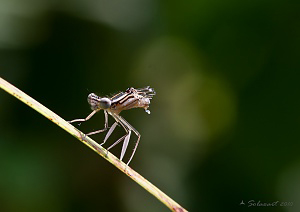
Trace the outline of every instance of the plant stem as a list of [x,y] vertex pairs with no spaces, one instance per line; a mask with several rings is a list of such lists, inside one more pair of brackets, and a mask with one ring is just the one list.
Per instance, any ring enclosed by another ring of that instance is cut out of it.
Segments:
[[56,114],[20,90],[0,77],[0,87],[4,90],[29,106],[69,133],[75,137],[90,148],[112,164],[129,177],[158,199],[170,209],[173,211],[186,211],[186,210],[155,186],[148,181],[135,171],[129,167],[126,167],[126,164],[121,161],[111,153],[106,151],[103,147],[80,131]]

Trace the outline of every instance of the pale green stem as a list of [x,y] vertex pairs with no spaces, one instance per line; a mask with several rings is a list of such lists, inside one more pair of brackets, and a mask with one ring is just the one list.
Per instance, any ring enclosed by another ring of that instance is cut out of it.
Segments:
[[105,159],[111,163],[121,171],[128,176],[137,183],[154,196],[169,208],[173,211],[186,211],[185,209],[164,193],[155,186],[148,181],[135,171],[129,167],[126,168],[126,164],[121,161],[111,153],[106,151],[105,149],[96,142],[87,136],[84,138],[84,134],[66,121],[38,102],[17,88],[0,77],[0,87],[7,92],[23,102],[47,118],[54,123],[59,126],[82,142]]

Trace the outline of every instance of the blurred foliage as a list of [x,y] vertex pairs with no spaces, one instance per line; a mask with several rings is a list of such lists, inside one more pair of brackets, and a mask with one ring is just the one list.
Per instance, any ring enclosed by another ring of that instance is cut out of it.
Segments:
[[[143,110],[126,111],[121,114],[142,134],[142,139],[131,166],[190,211],[233,211],[254,210],[299,212],[300,183],[299,130],[300,117],[299,107],[300,29],[299,3],[295,1],[206,1],[171,1],[131,0],[100,1],[1,0],[0,8],[0,75],[67,120],[86,117],[90,112],[86,99],[89,92],[95,92],[103,96],[112,94],[130,87],[153,86],[157,93],[151,104],[149,117]],[[5,93],[0,91],[0,171],[0,212],[59,211],[167,211],[163,205],[87,148],[31,109]],[[78,127],[87,132],[101,128],[104,122],[103,113]],[[247,207],[250,200],[265,202],[294,202],[292,207]],[[112,136],[110,143],[124,133],[120,127]],[[120,155],[120,145],[111,150],[116,155]],[[93,137],[100,142],[105,135],[97,135]],[[239,205],[242,199],[247,205]]]

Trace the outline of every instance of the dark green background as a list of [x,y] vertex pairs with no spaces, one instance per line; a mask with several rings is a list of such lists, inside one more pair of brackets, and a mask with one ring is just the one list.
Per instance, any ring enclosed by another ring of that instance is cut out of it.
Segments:
[[[103,96],[130,88],[151,85],[157,92],[151,103],[149,116],[141,108],[121,113],[142,135],[140,144],[130,166],[190,211],[279,211],[295,212],[300,210],[300,165],[299,148],[300,102],[299,98],[300,60],[300,26],[299,3],[295,1],[207,1],[153,1],[149,0],[107,1],[37,1],[5,0],[0,2],[0,76],[13,84],[65,119],[70,120],[87,116],[90,112],[86,99],[91,91]],[[167,211],[166,207],[103,159],[74,138],[22,103],[3,91],[0,92],[0,211],[10,212],[61,211]],[[103,127],[104,119],[102,112],[88,122],[77,127],[84,132],[89,132]],[[279,202],[277,207],[248,207],[250,200],[265,203]],[[123,135],[122,129],[118,128],[107,142],[111,143]],[[111,151],[119,157],[121,144]],[[294,205],[290,207],[280,206],[280,202],[290,202]],[[104,138],[104,134],[93,137],[100,143]],[[133,136],[128,151],[132,149],[136,137]],[[246,205],[240,205],[242,199]],[[130,157],[126,154],[125,161]]]

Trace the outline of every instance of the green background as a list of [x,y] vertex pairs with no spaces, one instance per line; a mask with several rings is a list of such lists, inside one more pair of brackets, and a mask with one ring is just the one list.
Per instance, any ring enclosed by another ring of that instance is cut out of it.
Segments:
[[[130,165],[137,171],[189,211],[277,211],[300,212],[300,178],[299,133],[300,115],[299,110],[300,28],[299,1],[236,1],[207,0],[191,1],[111,0],[44,1],[40,0],[1,0],[0,5],[0,76],[7,80],[65,119],[85,118],[91,111],[86,100],[88,93],[95,92],[102,96],[111,95],[132,86],[137,88],[149,85],[155,89],[157,94],[150,104],[151,116],[141,109],[125,111],[120,114],[142,134],[141,142]],[[111,165],[77,140],[7,93],[0,91],[0,211],[8,212],[61,211],[168,211],[165,206]],[[77,127],[86,133],[103,127],[105,115],[101,112],[87,122]],[[271,207],[256,206],[248,207],[251,200],[264,203],[279,202],[277,206]],[[110,144],[125,133],[119,127],[109,139]],[[125,162],[128,158],[136,137],[132,137]],[[121,144],[111,150],[119,157]],[[93,137],[100,143],[104,137],[102,133]],[[281,202],[293,204],[293,206],[280,206]],[[242,199],[245,205],[240,205]]]

